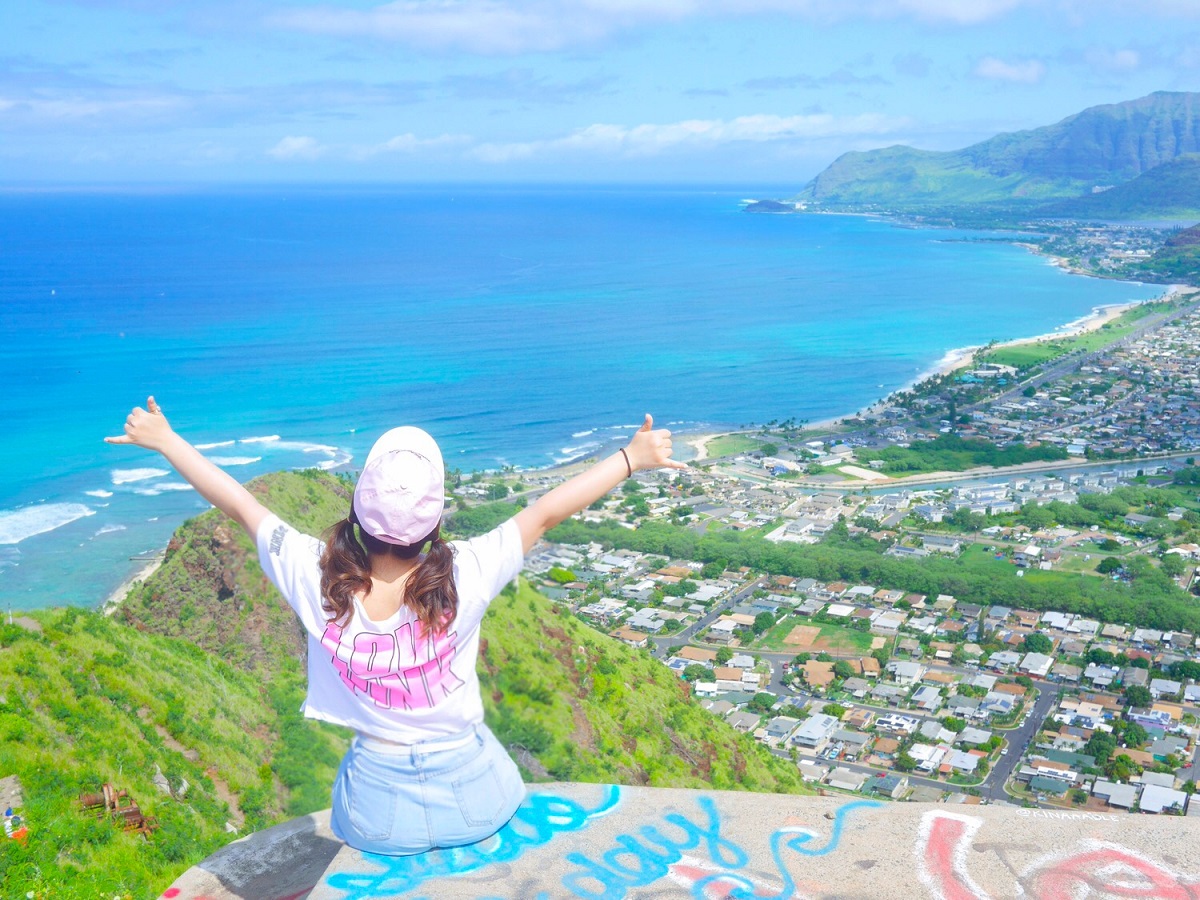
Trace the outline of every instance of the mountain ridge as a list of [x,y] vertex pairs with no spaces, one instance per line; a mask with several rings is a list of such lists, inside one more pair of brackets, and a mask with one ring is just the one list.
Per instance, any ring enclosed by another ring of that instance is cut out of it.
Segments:
[[1200,152],[1200,93],[1161,91],[1133,100],[1091,107],[1051,125],[996,136],[955,151],[928,151],[900,145],[869,151],[854,151],[842,155],[804,187],[799,199],[827,204],[906,206],[927,203],[980,203],[1029,199],[1051,199],[1083,196],[1094,188],[1118,185],[1186,154]]

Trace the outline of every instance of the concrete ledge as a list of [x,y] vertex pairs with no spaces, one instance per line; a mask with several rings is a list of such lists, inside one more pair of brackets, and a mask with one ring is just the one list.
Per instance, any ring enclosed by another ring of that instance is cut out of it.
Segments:
[[[331,854],[326,815],[309,817],[314,824],[283,833],[284,825],[234,843],[180,878],[164,897],[182,900],[300,900],[382,900],[386,898],[466,898],[526,900],[649,898],[943,898],[947,900],[974,898],[1199,898],[1200,890],[1200,819],[1024,809],[1005,806],[884,803],[849,797],[804,797],[569,784],[537,785],[513,821],[497,835],[476,845],[399,858],[363,854],[345,847]],[[313,877],[313,866],[323,858],[329,866]],[[278,867],[278,879],[268,877],[270,867]]]
[[299,900],[306,897],[322,878],[329,864],[344,846],[332,833],[329,826],[330,811],[325,810],[249,835],[226,846],[186,872],[160,896],[166,900],[177,898],[192,900]]

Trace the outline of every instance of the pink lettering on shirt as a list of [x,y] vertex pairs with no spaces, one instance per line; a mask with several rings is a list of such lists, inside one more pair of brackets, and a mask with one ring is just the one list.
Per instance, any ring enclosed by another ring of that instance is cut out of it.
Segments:
[[358,632],[349,637],[340,625],[330,621],[321,639],[322,646],[331,653],[331,662],[344,683],[354,692],[367,694],[378,707],[411,709],[432,707],[464,685],[464,681],[454,673],[451,666],[456,654],[456,632],[444,633],[418,643],[411,623],[404,624],[391,633]]

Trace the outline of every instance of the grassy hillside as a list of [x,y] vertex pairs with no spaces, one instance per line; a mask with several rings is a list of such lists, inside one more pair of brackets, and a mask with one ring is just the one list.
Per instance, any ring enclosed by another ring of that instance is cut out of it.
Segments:
[[798,791],[801,787],[793,766],[771,755],[690,700],[687,685],[644,651],[633,649],[595,631],[523,584],[519,591],[504,594],[494,602],[485,621],[479,668],[488,723],[531,775],[561,780],[761,791]]
[[[276,772],[281,723],[259,680],[184,641],[145,634],[97,613],[68,609],[32,614],[42,631],[4,625],[0,636],[0,775],[18,775],[24,790],[26,819],[31,833],[25,848],[5,840],[0,846],[0,882],[5,885],[4,897],[24,897],[31,889],[53,898],[109,897],[126,892],[137,898],[156,896],[181,871],[229,841],[225,822],[253,830],[285,816],[285,790]],[[149,841],[78,810],[78,794],[96,792],[105,781],[129,792],[145,813],[157,817],[161,826]],[[175,800],[153,784],[156,766],[177,792],[186,779],[189,788]],[[337,754],[327,749],[325,767],[337,764]],[[307,764],[322,762],[314,745]]]
[[1200,224],[1179,232],[1170,238],[1143,267],[1147,275],[1166,281],[1174,281],[1200,287]]
[[1040,215],[1113,220],[1156,219],[1200,219],[1200,155],[1188,155],[1153,168],[1130,181],[1105,191],[1053,204],[1039,210]]
[[[250,830],[328,806],[328,790],[349,733],[299,717],[303,688],[302,641],[289,609],[263,578],[248,540],[210,511],[183,525],[172,539],[164,565],[111,617],[79,610],[52,610],[32,615],[42,631],[15,626],[0,627],[0,776],[17,775],[23,784],[31,835],[26,847],[0,841],[0,878],[6,898],[36,891],[59,900],[112,895],[155,896],[182,871],[228,841],[227,820]],[[498,598],[484,621],[479,668],[488,722],[517,758],[528,778],[776,791],[803,791],[795,769],[696,706],[683,683],[652,658],[594,631],[523,584]],[[346,512],[347,485],[330,475],[281,472],[251,484],[269,506],[303,529],[317,531]],[[78,794],[97,790],[104,781],[125,789],[162,825],[149,842],[77,811]],[[156,765],[176,789],[185,779],[191,787],[175,799],[153,785]]]
[[880,204],[894,207],[930,204],[971,204],[1034,198],[1076,197],[1090,193],[1093,187],[1119,185],[1182,155],[1200,152],[1200,94],[1160,92],[1132,101],[1093,107],[1046,127],[1001,135],[960,150],[945,152],[924,151],[902,146],[844,154],[805,187],[800,198],[828,204]]

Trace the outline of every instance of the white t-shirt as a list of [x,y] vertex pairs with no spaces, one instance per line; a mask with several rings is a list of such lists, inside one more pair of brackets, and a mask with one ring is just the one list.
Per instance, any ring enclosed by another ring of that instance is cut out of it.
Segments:
[[257,534],[258,556],[263,569],[299,617],[308,634],[308,688],[303,710],[305,716],[347,726],[366,735],[406,744],[451,735],[482,722],[483,714],[476,668],[480,623],[490,601],[518,574],[524,561],[520,531],[512,520],[473,540],[450,542],[455,554],[453,570],[458,596],[458,615],[442,634],[425,637],[415,615],[404,607],[384,621],[370,621],[357,597],[344,627],[330,621],[321,596],[319,560],[324,543],[289,526],[273,514],[264,519]]

